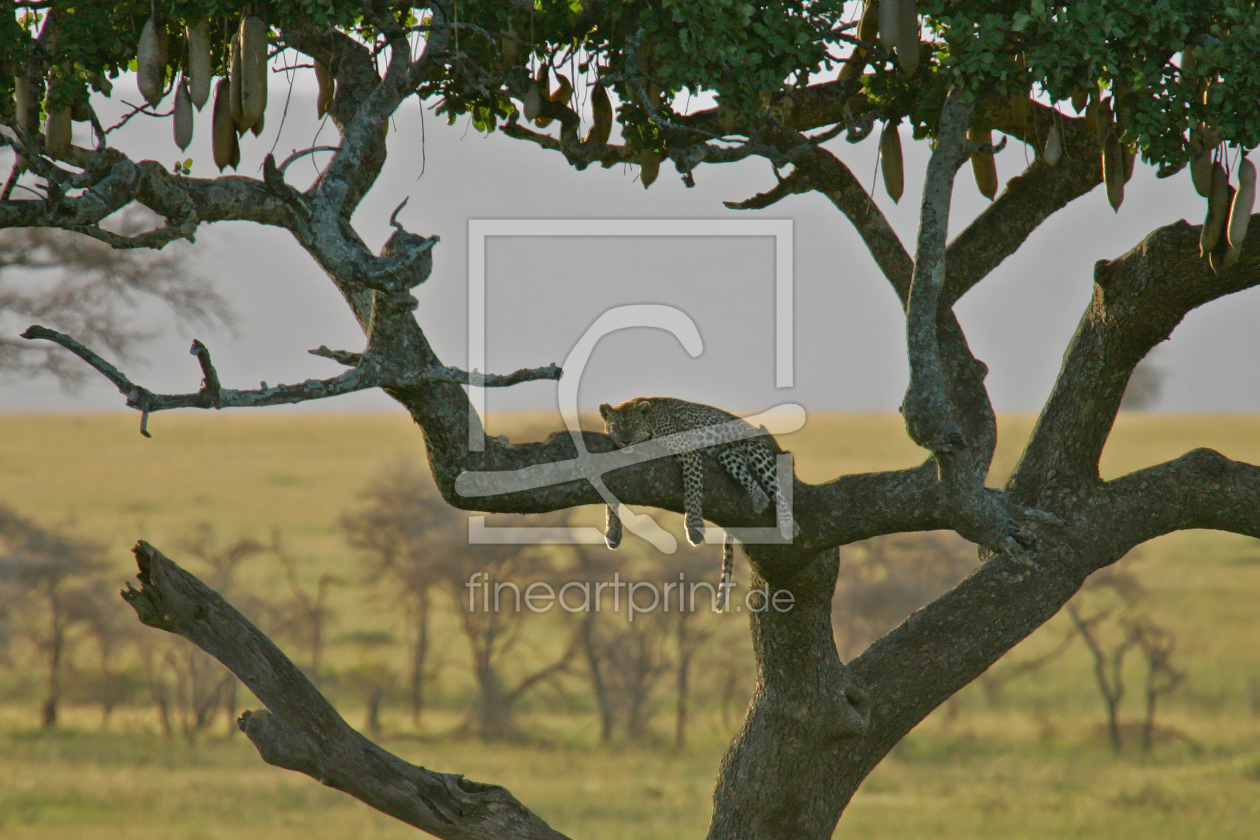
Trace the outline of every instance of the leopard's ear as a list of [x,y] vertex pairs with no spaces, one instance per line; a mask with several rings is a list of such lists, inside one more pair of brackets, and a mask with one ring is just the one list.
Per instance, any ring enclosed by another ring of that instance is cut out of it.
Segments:
[[614,413],[616,412],[610,404],[604,403],[599,406],[599,410],[602,418],[607,422]]
[[638,414],[645,415],[649,412],[651,405],[648,401],[645,400],[636,402],[629,407]]

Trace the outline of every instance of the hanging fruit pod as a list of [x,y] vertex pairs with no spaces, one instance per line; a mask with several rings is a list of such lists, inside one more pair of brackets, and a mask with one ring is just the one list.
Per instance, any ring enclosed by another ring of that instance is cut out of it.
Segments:
[[[880,17],[880,0],[867,0],[864,12],[859,24],[857,35],[858,39],[868,44],[874,44],[879,37]],[[868,62],[868,51],[859,47],[855,47],[840,70],[839,80],[854,80],[861,76]]]
[[216,86],[212,116],[212,148],[214,162],[220,171],[229,166],[235,168],[239,162],[239,148],[235,123],[231,113],[231,82],[227,79],[220,79]]
[[1061,158],[1063,149],[1061,135],[1057,123],[1050,126],[1043,152],[1043,157],[1048,165],[1054,166]]
[[1212,184],[1212,159],[1213,151],[1221,142],[1220,130],[1208,128],[1201,123],[1196,123],[1191,126],[1189,145],[1191,150],[1190,171],[1193,185],[1196,191],[1205,198],[1210,197]]
[[503,70],[508,70],[515,67],[519,64],[521,56],[521,45],[513,26],[510,21],[506,34],[500,37],[499,42]]
[[550,94],[549,99],[554,102],[564,103],[568,102],[573,92],[573,87],[571,82],[567,76],[563,74],[557,74],[557,78],[559,85],[557,89]]
[[241,75],[240,102],[241,120],[238,124],[238,131],[251,130],[264,115],[267,101],[267,76],[268,26],[261,18],[250,16],[242,20],[238,35]]
[[69,107],[48,110],[45,122],[45,152],[50,158],[59,159],[64,157],[69,150],[71,143],[71,111]]
[[550,78],[550,66],[543,62],[539,68],[534,84],[539,96],[539,105],[532,122],[539,128],[545,128],[552,122],[552,118],[539,116],[542,101],[551,99]]
[[315,64],[315,70],[318,87],[317,102],[317,117],[322,118],[328,112],[328,107],[335,95],[335,79],[328,67],[316,59]]
[[640,157],[640,180],[645,190],[658,178],[661,159],[660,153],[653,151],[643,153]]
[[602,83],[597,82],[592,86],[590,95],[593,123],[584,142],[605,145],[609,140],[613,118],[613,112],[610,99],[606,89]]
[[188,49],[188,70],[185,75],[191,102],[199,111],[205,105],[209,98],[212,77],[210,44],[207,32],[207,24],[203,21],[193,26],[186,27],[186,38]]
[[1240,259],[1242,245],[1247,233],[1251,213],[1254,205],[1256,181],[1256,166],[1245,156],[1239,165],[1238,174],[1238,187],[1233,198],[1226,230],[1228,247],[1224,257],[1224,267],[1230,267]]
[[1104,139],[1101,157],[1102,174],[1108,200],[1114,211],[1118,211],[1124,197],[1125,169],[1123,158],[1124,154],[1117,136],[1113,129]]
[[152,107],[156,106],[163,98],[167,60],[167,37],[164,25],[154,17],[150,17],[144,25],[137,46],[137,79],[140,92],[148,104]]
[[898,0],[879,0],[880,5],[879,16],[879,39],[882,46],[887,50],[892,51],[898,46],[901,15]]
[[[998,183],[995,160],[992,152],[986,150],[973,153],[970,158],[974,180],[981,194],[990,200],[994,199],[998,187]],[[972,128],[967,131],[967,139],[976,144],[991,147],[993,144],[991,131]]]
[[243,85],[243,67],[238,33],[233,35],[230,46],[229,80],[228,101],[229,111],[238,134],[244,132],[248,128],[242,124],[244,123],[241,107],[241,92]]
[[1230,207],[1230,200],[1228,178],[1221,164],[1217,162],[1213,164],[1210,194],[1208,198],[1208,209],[1200,236],[1200,249],[1201,257],[1207,258],[1219,243]]
[[896,49],[898,64],[907,75],[913,75],[918,66],[920,58],[920,27],[915,0],[898,0],[898,10],[900,17],[897,28],[897,38]]
[[898,124],[887,122],[881,134],[880,141],[880,163],[885,188],[887,193],[894,203],[898,203],[904,188],[904,169],[901,143]]
[[541,109],[542,96],[536,82],[531,82],[522,99],[522,111],[524,116],[527,121],[533,121],[537,119]]
[[173,116],[173,129],[174,141],[181,151],[185,150],[191,142],[193,134],[193,101],[190,94],[187,78],[182,78],[177,88]]

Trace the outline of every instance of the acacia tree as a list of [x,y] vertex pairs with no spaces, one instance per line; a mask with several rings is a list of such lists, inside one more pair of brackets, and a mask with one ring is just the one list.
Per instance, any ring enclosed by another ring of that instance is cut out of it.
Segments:
[[[337,286],[368,338],[363,352],[320,350],[349,369],[328,381],[242,392],[221,387],[205,346],[195,345],[206,379],[194,396],[150,393],[71,337],[34,327],[25,336],[60,342],[113,381],[136,410],[263,405],[381,387],[411,414],[424,436],[433,476],[446,502],[465,509],[533,514],[603,500],[577,467],[578,443],[597,456],[615,448],[604,435],[559,433],[539,444],[487,438],[463,388],[561,376],[554,367],[494,377],[445,367],[426,339],[412,290],[431,274],[434,240],[398,228],[379,255],[369,252],[349,220],[382,169],[389,116],[411,95],[562,157],[574,167],[632,163],[648,187],[666,161],[689,183],[696,168],[761,156],[776,166],[777,181],[736,207],[761,209],[795,193],[818,192],[854,225],[905,311],[910,381],[902,407],[908,435],[929,453],[921,466],[792,487],[799,534],[790,544],[747,546],[756,585],[792,590],[795,609],[750,616],[758,676],[747,714],[718,771],[710,837],[827,838],[864,777],[918,722],[1059,610],[1091,574],[1152,537],[1192,526],[1260,536],[1260,469],[1203,449],[1111,481],[1100,479],[1098,462],[1134,366],[1193,309],[1260,282],[1260,246],[1247,233],[1255,170],[1243,161],[1231,177],[1225,166],[1260,140],[1260,20],[1252,0],[1133,0],[1049,5],[1041,0],[839,2],[506,0],[418,7],[382,0],[172,0],[151,24],[149,3],[6,2],[0,46],[18,95],[0,99],[30,189],[0,200],[0,225],[73,229],[120,248],[159,247],[222,219],[248,221],[287,230]],[[1096,266],[1093,292],[1024,454],[1004,488],[984,485],[997,435],[982,362],[973,356],[952,308],[1051,215],[1104,182],[1114,206],[1136,155],[1165,175],[1189,165],[1210,206],[1202,227],[1174,219]],[[267,761],[305,772],[442,837],[557,836],[503,790],[406,765],[354,733],[265,639],[148,545],[139,546],[143,588],[127,595],[144,621],[184,635],[226,661],[269,708],[241,721]],[[151,103],[173,102],[176,120],[188,110],[175,73],[188,69],[198,99],[207,65],[221,73],[233,64],[229,36],[241,32],[236,82],[223,84],[216,158],[231,166],[238,134],[257,121],[259,37],[315,70],[339,137],[319,175],[306,187],[286,181],[286,163],[267,158],[261,177],[198,178],[130,157],[99,136],[95,149],[67,145],[63,128],[135,57]],[[948,528],[980,546],[988,562],[845,665],[831,640],[830,606],[841,545],[880,534]],[[916,242],[908,247],[827,140],[868,136],[879,121],[889,191],[900,194],[900,125],[931,144]],[[681,510],[679,470],[668,459],[620,467],[604,478],[623,502]],[[740,489],[709,464],[705,512],[722,527],[765,526]],[[969,159],[992,204],[951,240],[946,228],[954,176]],[[990,155],[1009,138],[1038,150],[1032,162],[997,195]],[[145,204],[165,221],[151,231],[122,236],[100,224],[129,203]],[[532,469],[553,481],[540,489],[484,481],[501,493],[472,495],[480,474]],[[684,114],[682,91],[714,93],[714,106]],[[612,135],[611,90],[620,132]]]

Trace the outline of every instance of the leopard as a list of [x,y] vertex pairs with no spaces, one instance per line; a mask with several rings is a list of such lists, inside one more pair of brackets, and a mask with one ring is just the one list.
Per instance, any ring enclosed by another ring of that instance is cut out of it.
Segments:
[[[776,461],[777,449],[764,439],[770,436],[763,427],[757,429],[733,414],[711,406],[668,397],[638,397],[614,406],[604,403],[599,408],[606,432],[619,449],[659,437],[682,468],[683,477],[685,524],[688,542],[697,546],[703,541],[705,529],[703,518],[703,456],[710,453],[733,479],[744,488],[756,512],[764,511],[772,499],[775,505],[777,530],[789,540],[798,533],[791,508],[779,484]],[[723,539],[723,560],[716,610],[724,611],[733,571],[733,541],[728,532]],[[621,542],[622,525],[616,510],[608,506],[605,539],[609,548],[615,549]]]

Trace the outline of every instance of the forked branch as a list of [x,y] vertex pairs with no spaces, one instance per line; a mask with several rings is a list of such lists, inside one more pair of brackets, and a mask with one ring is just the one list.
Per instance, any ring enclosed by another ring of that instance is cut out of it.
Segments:
[[1260,241],[1254,233],[1244,241],[1240,262],[1217,276],[1199,256],[1199,227],[1180,221],[1153,231],[1144,241],[1123,256],[1096,264],[1094,293],[1067,350],[1061,370],[1031,438],[1007,488],[1023,504],[1067,510],[1090,496],[1100,482],[1098,464],[1134,367],[1155,345],[1168,338],[1187,313],[1222,296],[1260,285]]

